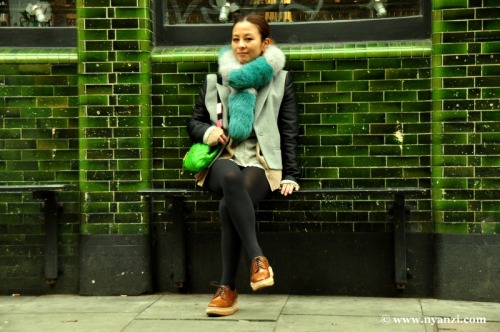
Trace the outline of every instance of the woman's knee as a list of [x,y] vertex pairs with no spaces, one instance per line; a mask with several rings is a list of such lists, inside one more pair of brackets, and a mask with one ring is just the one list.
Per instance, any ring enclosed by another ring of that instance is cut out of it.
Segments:
[[222,180],[223,181],[222,186],[226,189],[232,190],[239,189],[243,189],[244,185],[244,180],[242,172],[239,169],[237,170],[232,169],[224,173]]

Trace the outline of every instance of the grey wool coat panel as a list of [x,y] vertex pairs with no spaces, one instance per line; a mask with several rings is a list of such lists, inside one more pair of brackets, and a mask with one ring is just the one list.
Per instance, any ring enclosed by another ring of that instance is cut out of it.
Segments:
[[[297,100],[291,76],[289,72],[282,70],[275,76],[271,82],[258,91],[255,108],[254,131],[262,153],[270,169],[282,170],[284,179],[298,181],[300,177],[300,171],[297,157],[298,139],[299,134]],[[223,106],[223,129],[227,132],[229,119],[228,110],[228,99],[231,92],[230,87],[217,83],[217,74],[209,74],[201,90],[197,101],[195,105],[193,114],[188,123],[187,128],[188,133],[193,142],[202,142],[204,134],[211,126],[215,126],[217,122],[217,93]]]

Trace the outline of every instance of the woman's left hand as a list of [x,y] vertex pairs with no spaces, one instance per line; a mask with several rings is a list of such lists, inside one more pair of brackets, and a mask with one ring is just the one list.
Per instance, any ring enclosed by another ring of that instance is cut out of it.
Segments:
[[281,194],[285,196],[292,194],[294,190],[295,191],[299,189],[298,188],[295,184],[291,183],[283,183],[281,187]]

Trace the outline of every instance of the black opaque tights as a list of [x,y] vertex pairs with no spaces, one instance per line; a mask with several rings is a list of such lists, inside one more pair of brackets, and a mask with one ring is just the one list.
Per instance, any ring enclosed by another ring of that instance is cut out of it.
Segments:
[[270,189],[264,169],[256,167],[241,167],[232,161],[225,159],[220,159],[213,164],[205,181],[204,186],[211,191],[222,196],[219,207],[220,218],[222,231],[221,243],[223,270],[221,284],[228,285],[231,289],[235,289],[235,280],[241,255],[242,245],[245,249],[250,259],[263,254],[256,237],[256,230],[255,205],[266,196]]

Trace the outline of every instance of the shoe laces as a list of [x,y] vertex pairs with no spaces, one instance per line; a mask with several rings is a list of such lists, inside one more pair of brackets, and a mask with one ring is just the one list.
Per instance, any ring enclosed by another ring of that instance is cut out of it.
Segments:
[[226,289],[230,289],[229,286],[223,285],[220,284],[214,281],[214,282],[211,283],[212,286],[218,287],[216,293],[214,294],[214,298],[219,297],[220,297],[223,299],[225,299]]
[[262,263],[263,265],[262,259],[259,257],[258,257],[254,259],[255,264],[253,265],[254,267],[254,272],[252,273],[256,273],[261,269],[263,269]]

